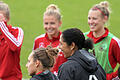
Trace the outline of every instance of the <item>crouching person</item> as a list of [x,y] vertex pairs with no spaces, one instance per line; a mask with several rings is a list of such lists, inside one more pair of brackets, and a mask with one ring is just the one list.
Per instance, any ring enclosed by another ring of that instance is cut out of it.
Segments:
[[26,65],[26,66],[28,70],[29,75],[33,77],[29,80],[58,80],[58,79],[54,74],[50,72],[50,68],[53,67],[54,63],[54,56],[56,56],[58,52],[58,50],[49,46],[50,47],[44,48],[37,48],[35,51],[34,49],[30,55],[29,55],[27,64]]

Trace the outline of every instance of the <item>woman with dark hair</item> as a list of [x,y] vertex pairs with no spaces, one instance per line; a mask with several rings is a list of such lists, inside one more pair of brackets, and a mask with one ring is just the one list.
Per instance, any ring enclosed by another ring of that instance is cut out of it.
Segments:
[[44,48],[37,48],[35,51],[34,49],[30,55],[29,55],[27,64],[26,65],[26,66],[28,70],[29,75],[33,77],[29,80],[58,80],[58,79],[51,71],[50,73],[50,68],[53,67],[54,63],[54,57],[52,56],[56,56],[58,52],[58,49],[53,48],[49,46],[50,47]]
[[97,62],[97,61],[94,56],[89,53],[88,50],[93,48],[93,44],[91,40],[89,39],[85,40],[85,38],[83,34],[79,29],[75,28],[70,28],[72,29],[68,29],[62,32],[62,34],[60,38],[60,49],[62,50],[65,57],[66,59],[67,57],[68,61],[62,64],[59,68],[58,74],[58,78],[61,80],[94,80],[92,79],[97,80],[104,80],[106,79],[106,75],[104,71],[101,67]]

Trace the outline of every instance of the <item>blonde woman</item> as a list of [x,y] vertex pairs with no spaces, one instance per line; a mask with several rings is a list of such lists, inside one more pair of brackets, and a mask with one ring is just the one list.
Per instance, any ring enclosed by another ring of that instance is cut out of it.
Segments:
[[103,68],[107,74],[107,80],[111,80],[113,78],[117,76],[117,72],[114,72],[113,74],[113,69],[116,67],[117,63],[120,63],[120,40],[111,33],[109,31],[107,27],[105,27],[105,25],[108,21],[110,16],[109,3],[106,1],[102,1],[104,2],[100,2],[100,3],[95,5],[89,10],[88,15],[88,23],[90,28],[90,32],[85,33],[86,37],[88,38],[92,38],[94,42],[94,52],[96,53],[94,53],[99,63]]
[[[48,46],[49,45],[53,47],[58,47],[60,42],[59,41],[61,33],[60,29],[59,31],[59,27],[60,27],[62,23],[61,19],[61,15],[58,7],[56,7],[58,6],[54,4],[50,4],[46,9],[45,13],[44,11],[43,22],[44,28],[46,32],[46,33],[39,36],[35,39],[34,44],[34,48],[32,49],[36,50],[34,49],[43,47],[44,48]],[[56,61],[52,69],[52,72],[57,75],[57,73],[59,66],[67,60],[68,59],[64,58],[64,56],[62,52],[60,52],[56,58]]]
[[3,80],[21,80],[22,78],[22,74],[20,66],[20,54],[21,48],[23,41],[23,35],[24,37],[23,30],[19,27],[14,27],[10,25],[8,25],[8,23],[10,19],[10,10],[8,4],[5,3],[0,1],[0,79]]

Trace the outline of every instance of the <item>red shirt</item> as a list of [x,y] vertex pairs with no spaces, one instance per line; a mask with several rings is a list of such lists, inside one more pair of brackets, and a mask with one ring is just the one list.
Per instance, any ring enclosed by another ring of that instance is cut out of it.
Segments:
[[35,74],[38,75],[42,73],[44,71],[41,71],[39,72]]
[[[120,40],[118,38],[114,37],[111,39],[111,40],[109,48],[109,54],[108,52],[109,60],[110,64],[113,69],[116,67],[118,61],[119,65],[120,63]],[[107,36],[108,36],[109,31],[106,27],[105,29],[105,34],[100,37],[96,38],[93,36],[93,32],[90,32],[87,36],[90,38],[92,38],[95,44],[100,42]],[[117,71],[110,74],[107,74],[107,80],[111,80],[113,78],[117,76]]]
[[[33,49],[35,50],[37,48],[44,47],[48,47],[46,46],[51,45],[53,47],[57,47],[58,48],[60,42],[59,41],[61,33],[60,31],[59,34],[56,38],[54,37],[51,39],[49,39],[47,33],[45,34],[43,34],[37,37],[35,40]],[[52,69],[52,72],[56,75],[58,71],[59,66],[66,61],[67,61],[66,57],[65,59],[63,54],[64,53],[60,52],[57,57],[54,65]]]
[[20,53],[21,47],[23,40],[23,32],[21,28],[15,27],[10,26],[3,22],[0,22],[0,33],[1,31],[0,38],[0,79],[5,80],[20,80],[22,79],[22,75],[20,65]]

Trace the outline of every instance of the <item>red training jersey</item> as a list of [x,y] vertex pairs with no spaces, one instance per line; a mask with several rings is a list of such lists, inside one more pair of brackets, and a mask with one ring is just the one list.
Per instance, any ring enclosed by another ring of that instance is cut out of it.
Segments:
[[[111,40],[109,48],[109,51],[108,56],[110,64],[113,69],[116,67],[117,63],[119,63],[120,65],[120,40],[114,36]],[[103,34],[101,37],[96,38],[93,36],[93,32],[89,32],[89,34],[87,36],[90,38],[92,38],[95,44],[101,42],[104,38],[108,36],[109,31],[106,27],[105,30],[104,36]],[[112,80],[113,77],[114,79],[117,75],[117,71],[106,75],[107,79],[108,80]]]
[[12,27],[11,25],[7,25],[7,23],[1,22],[0,23],[0,79],[5,80],[21,80],[22,78],[22,74],[20,66],[20,56],[21,46],[23,42],[23,30],[21,28],[17,27]]
[[[45,34],[43,34],[37,37],[34,42],[34,46],[33,49],[35,50],[37,48],[43,47],[47,47],[49,45],[53,47],[57,47],[58,48],[60,42],[59,41],[61,33],[60,31],[59,34],[57,37],[53,37],[52,39],[49,39],[47,33]],[[52,72],[56,75],[57,75],[58,69],[60,65],[66,61],[67,61],[66,57],[65,59],[63,53],[61,52],[60,51],[57,57],[54,65],[52,69]]]

